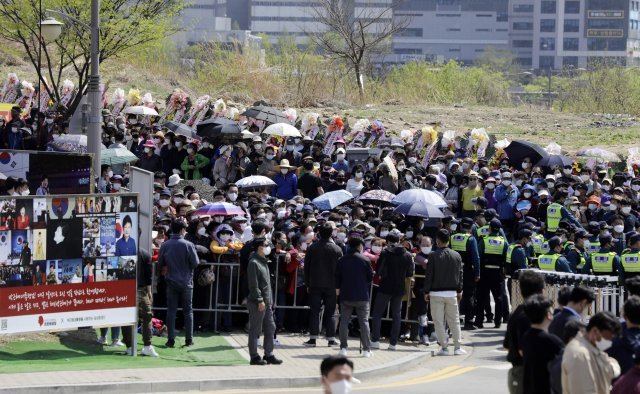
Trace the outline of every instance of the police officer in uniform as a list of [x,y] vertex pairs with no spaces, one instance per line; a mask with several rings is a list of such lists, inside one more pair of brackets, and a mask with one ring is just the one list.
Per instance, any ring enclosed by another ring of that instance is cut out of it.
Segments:
[[[527,254],[526,248],[531,241],[534,233],[528,229],[523,229],[519,232],[517,241],[509,246],[507,251],[505,272],[507,277],[511,278],[515,271],[528,268],[529,261],[529,257]],[[512,286],[508,286],[509,290]]]
[[552,238],[560,227],[560,220],[565,219],[579,228],[583,228],[582,227],[578,220],[565,208],[564,203],[569,194],[565,191],[558,191],[556,194],[557,200],[552,203],[547,207],[546,230],[547,238]]
[[611,276],[620,275],[622,279],[624,274],[619,256],[614,252],[611,249],[613,243],[613,239],[611,235],[608,234],[599,236],[600,248],[599,252],[593,254],[590,261],[586,263],[584,271],[588,273],[592,270],[595,275],[606,276]]
[[624,278],[625,280],[632,277],[640,276],[640,233],[636,233],[629,237],[629,249],[626,249],[621,258],[621,262],[624,272]]
[[572,272],[568,260],[562,255],[563,247],[560,237],[555,236],[548,240],[550,252],[539,256],[538,261],[538,266],[541,270],[545,271],[568,272],[568,273]]
[[599,222],[592,221],[588,223],[589,232],[592,234],[585,246],[585,249],[588,255],[591,256],[599,251],[600,247],[599,234],[601,230]]
[[479,328],[484,328],[482,320],[485,308],[490,302],[490,292],[493,296],[495,304],[495,327],[500,328],[502,321],[504,295],[504,267],[508,245],[505,237],[501,235],[501,222],[497,219],[492,219],[489,225],[490,232],[488,236],[482,238],[479,243],[478,247],[480,256],[481,268],[480,280],[478,284],[476,315],[474,325]]
[[575,232],[573,245],[564,250],[572,272],[577,273],[582,273],[585,266],[590,257],[585,247],[585,243],[591,236],[585,229],[580,229]]
[[452,235],[450,244],[451,248],[459,253],[462,258],[463,266],[463,289],[462,298],[460,302],[461,313],[465,315],[465,322],[462,330],[475,330],[473,323],[475,308],[475,298],[476,284],[480,279],[480,262],[476,238],[472,234],[473,219],[469,218],[462,218],[460,225],[460,231]]

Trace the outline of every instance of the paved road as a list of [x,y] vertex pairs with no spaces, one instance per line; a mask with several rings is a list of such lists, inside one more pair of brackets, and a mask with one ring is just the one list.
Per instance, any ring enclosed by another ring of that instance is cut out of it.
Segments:
[[[507,353],[501,350],[504,331],[504,325],[502,329],[491,329],[477,330],[472,333],[464,332],[474,344],[470,346],[463,346],[470,352],[469,356],[463,357],[459,356],[439,357],[430,358],[418,366],[404,373],[374,381],[367,381],[354,386],[354,391],[359,392],[377,394],[422,394],[426,393],[437,394],[471,393],[476,394],[494,394],[507,393],[506,378],[510,365],[505,361]],[[318,387],[303,388],[250,390],[253,393],[269,394],[284,393],[319,393]],[[239,388],[234,390],[221,391],[216,393],[237,394],[248,392]]]

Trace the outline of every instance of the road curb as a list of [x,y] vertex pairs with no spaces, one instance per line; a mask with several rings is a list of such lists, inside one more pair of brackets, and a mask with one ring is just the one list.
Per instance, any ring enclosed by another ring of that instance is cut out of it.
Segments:
[[[302,377],[284,378],[252,378],[236,379],[184,380],[154,382],[134,381],[107,383],[63,385],[56,385],[50,386],[46,385],[11,387],[0,388],[0,393],[25,394],[49,394],[53,393],[78,394],[106,392],[113,393],[169,392],[188,391],[208,391],[240,388],[253,389],[269,387],[276,388],[291,388],[313,386],[319,386],[319,372],[318,375]],[[418,351],[395,361],[372,368],[356,371],[355,376],[363,382],[372,377],[378,378],[388,376],[413,367],[421,363],[428,358],[433,355],[433,351]]]

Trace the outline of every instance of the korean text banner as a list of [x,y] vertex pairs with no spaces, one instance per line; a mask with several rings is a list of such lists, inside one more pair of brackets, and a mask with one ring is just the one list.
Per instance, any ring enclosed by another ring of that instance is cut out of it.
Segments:
[[93,195],[20,196],[0,197],[0,334],[62,330],[90,326],[113,326],[132,325],[137,321],[136,306],[136,272],[138,243],[138,203],[136,194],[99,194]]

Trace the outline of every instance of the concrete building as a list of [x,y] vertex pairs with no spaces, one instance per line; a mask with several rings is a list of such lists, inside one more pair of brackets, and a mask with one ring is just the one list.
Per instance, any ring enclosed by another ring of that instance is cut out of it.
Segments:
[[393,38],[393,55],[384,55],[383,62],[387,64],[397,64],[415,60],[440,61],[456,60],[466,64],[471,64],[488,48],[507,50],[509,46],[508,0],[408,0],[400,3],[394,12],[394,18],[405,18],[410,21],[408,28]]
[[[185,7],[182,16],[182,24],[184,31],[176,35],[176,42],[179,47],[193,44],[199,42],[206,42],[211,41],[214,37],[214,33],[224,31],[232,30],[231,19],[226,16],[228,0],[192,0]],[[235,0],[229,0],[231,3]]]
[[565,67],[583,68],[605,60],[626,65],[638,64],[640,56],[640,1],[618,0],[510,0],[509,45],[523,68],[544,69],[561,69]]
[[[304,45],[308,42],[305,32],[315,32],[320,34],[326,31],[326,27],[317,20],[313,11],[315,5],[313,0],[281,0],[277,1],[265,0],[249,0],[250,11],[249,22],[250,30],[256,34],[264,33],[269,36],[274,44],[282,34],[295,36],[297,44]],[[384,18],[390,21],[392,17],[392,12],[389,7],[393,4],[393,0],[354,0],[344,3],[349,5],[351,14],[356,18],[360,16],[388,14],[388,18]],[[377,26],[372,26],[374,32]]]

